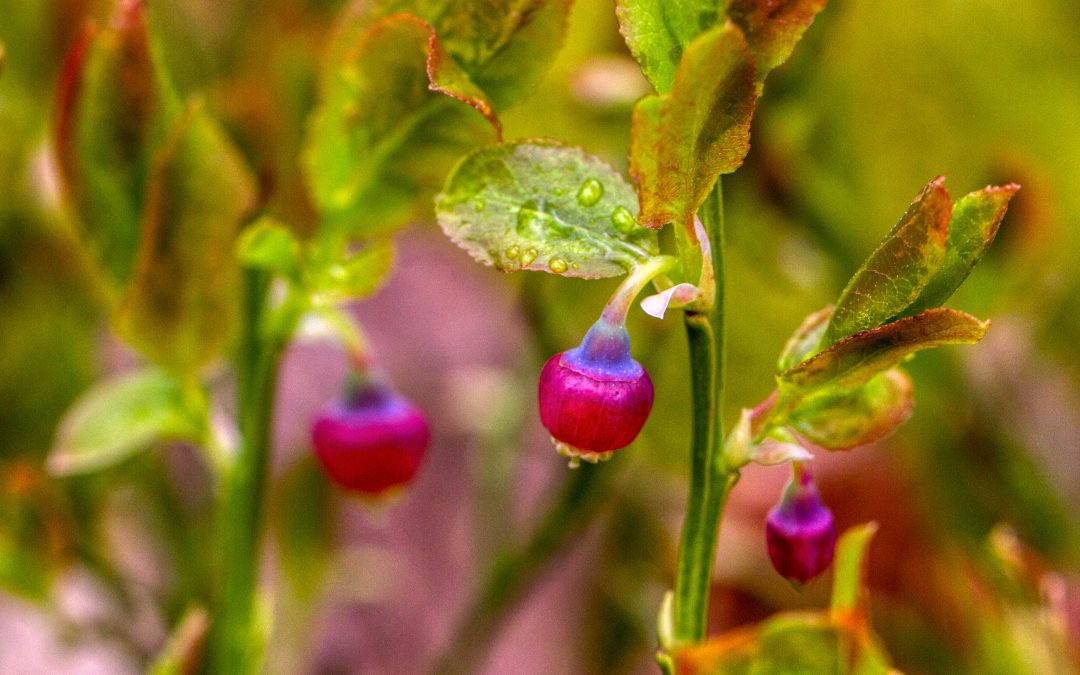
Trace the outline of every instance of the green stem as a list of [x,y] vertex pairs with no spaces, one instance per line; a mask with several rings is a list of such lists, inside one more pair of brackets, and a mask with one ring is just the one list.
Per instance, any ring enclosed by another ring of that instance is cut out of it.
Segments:
[[582,467],[569,473],[556,500],[525,545],[505,552],[495,558],[484,583],[472,605],[461,620],[458,632],[434,672],[446,675],[478,672],[477,667],[492,644],[494,636],[514,605],[529,591],[552,559],[580,534],[590,521],[589,514],[602,503],[614,472],[610,467]]
[[711,239],[711,251],[716,287],[716,304],[707,311],[686,312],[685,323],[689,346],[693,413],[691,445],[691,476],[687,507],[679,549],[675,584],[672,621],[674,645],[664,645],[668,647],[701,641],[706,636],[710,585],[721,516],[728,494],[739,473],[725,469],[721,454],[723,440],[724,328],[723,212],[721,186],[719,180],[700,211],[702,222]]
[[242,333],[237,363],[238,415],[242,440],[239,451],[226,475],[219,519],[219,540],[221,567],[219,607],[214,622],[214,672],[245,674],[256,672],[261,661],[261,650],[254,622],[256,588],[259,566],[259,549],[263,504],[271,437],[271,428],[277,369],[289,332],[278,330],[267,331],[266,298],[269,279],[263,272],[244,271]]

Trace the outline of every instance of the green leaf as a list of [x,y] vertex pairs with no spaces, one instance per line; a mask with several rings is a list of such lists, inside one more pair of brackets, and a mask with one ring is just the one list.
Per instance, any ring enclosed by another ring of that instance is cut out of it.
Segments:
[[307,176],[314,199],[332,227],[357,236],[369,236],[390,231],[428,211],[431,197],[456,160],[473,147],[490,139],[493,133],[479,112],[495,120],[491,105],[454,60],[446,58],[430,26],[412,15],[397,15],[378,20],[360,33],[323,80],[321,103],[314,116],[305,156]]
[[638,188],[641,208],[640,222],[649,227],[659,228],[671,221],[680,221],[688,237],[694,238],[692,230],[693,217],[719,176],[733,171],[740,166],[749,148],[749,130],[756,100],[753,63],[741,31],[730,22],[694,38],[683,55],[670,93],[644,99],[635,106],[633,135],[630,152],[630,172]]
[[196,440],[199,436],[199,425],[187,408],[179,382],[165,371],[151,368],[113,377],[96,384],[79,398],[61,421],[54,446],[48,458],[47,467],[52,474],[65,476],[90,472],[112,466],[162,440]]
[[871,522],[847,530],[840,538],[837,545],[834,566],[834,578],[831,599],[831,610],[833,614],[849,612],[866,611],[865,583],[869,545],[878,528],[877,523]]
[[806,317],[786,343],[778,360],[778,371],[788,370],[815,353],[834,309],[831,305]]
[[463,159],[453,171],[435,205],[440,224],[449,237],[478,261],[506,271],[525,270],[548,271],[573,277],[590,278],[617,276],[657,253],[656,233],[638,226],[633,214],[637,204],[633,190],[621,176],[605,163],[581,150],[542,139],[482,148]]
[[344,15],[330,53],[333,60],[349,49],[359,35],[378,19],[403,12],[414,15],[431,25],[447,53],[497,110],[502,110],[531,90],[561,47],[571,4],[571,0],[488,0],[482,3],[446,2],[439,0],[377,0],[373,2],[354,3]]
[[360,299],[376,292],[385,282],[393,268],[395,257],[395,251],[392,239],[369,241],[358,251],[329,266],[322,277],[314,284],[313,293],[319,303],[336,303]]
[[914,404],[911,380],[903,371],[896,367],[875,376],[861,386],[854,389],[837,389],[829,388],[801,400],[798,405],[788,416],[788,421],[802,436],[820,447],[832,450],[845,450],[877,441],[891,434],[910,417]]
[[632,54],[641,66],[643,72],[659,93],[667,93],[672,89],[681,57],[688,44],[697,36],[715,25],[722,17],[727,3],[723,0],[617,0],[616,9],[620,30]]
[[919,297],[904,313],[913,314],[925,309],[942,305],[956,291],[988,249],[995,237],[1010,200],[1020,187],[1014,183],[1003,186],[989,186],[981,190],[970,193],[955,203],[949,227],[946,253],[944,262],[925,287]]
[[154,154],[179,112],[179,101],[162,69],[141,2],[118,2],[112,23],[108,29],[84,31],[68,53],[61,74],[56,117],[57,155],[66,190],[75,211],[79,233],[92,255],[116,285],[122,286],[133,272],[141,219],[148,193],[146,181]]
[[305,601],[310,601],[317,592],[326,572],[328,559],[333,546],[336,521],[333,494],[329,481],[311,454],[304,456],[292,465],[283,477],[273,503],[278,505],[275,511],[275,523],[280,546],[282,567],[295,592]]
[[208,613],[204,607],[195,606],[185,612],[181,619],[169,636],[162,650],[147,670],[149,675],[185,675],[197,672],[210,622]]
[[957,310],[937,308],[850,336],[778,375],[782,395],[789,392],[805,395],[816,389],[828,387],[834,390],[852,389],[865,383],[879,373],[894,367],[914,352],[927,348],[951,344],[973,344],[982,339],[990,324]]
[[116,315],[117,330],[152,360],[188,377],[219,351],[229,338],[237,310],[237,268],[233,254],[237,233],[253,207],[256,195],[254,180],[242,158],[226,136],[197,102],[191,102],[153,161],[150,171],[137,267]]
[[301,266],[300,244],[286,226],[268,217],[263,217],[246,228],[240,236],[237,246],[237,258],[244,267],[270,271],[290,279],[298,279]]
[[928,184],[907,210],[899,222],[871,254],[842,292],[820,346],[831,345],[846,337],[874,327],[900,314],[914,303],[933,275],[940,269],[945,258],[949,222],[952,214],[952,204],[943,186],[944,178],[940,177]]
[[681,675],[815,675],[826,673],[840,675],[885,675],[892,672],[889,659],[870,629],[865,584],[865,563],[868,544],[877,527],[874,522],[848,530],[841,538],[837,550],[832,608],[830,612],[787,612],[778,614],[755,626],[741,628],[681,650],[676,654],[677,672]]
[[756,68],[756,80],[760,86],[771,71],[789,58],[795,46],[812,23],[816,15],[825,8],[828,0],[788,0],[784,2],[773,0],[731,0],[727,15],[744,31]]

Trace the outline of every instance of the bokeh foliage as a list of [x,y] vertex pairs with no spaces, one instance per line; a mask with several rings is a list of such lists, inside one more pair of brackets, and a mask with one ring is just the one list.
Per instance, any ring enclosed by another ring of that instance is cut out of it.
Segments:
[[[944,173],[958,195],[991,183],[1021,183],[994,246],[950,304],[996,321],[975,355],[950,350],[917,356],[908,367],[917,400],[909,425],[886,442],[887,473],[900,477],[907,514],[923,531],[922,562],[939,593],[909,594],[903,585],[874,589],[875,626],[899,667],[918,672],[979,672],[1024,672],[1034,643],[1060,649],[1046,633],[1032,637],[1017,628],[1045,608],[1014,560],[986,543],[1007,522],[1038,559],[1068,571],[1080,564],[1080,486],[1075,481],[1080,388],[1080,270],[1071,259],[1080,248],[1080,198],[1072,186],[1080,172],[1080,42],[1080,10],[1069,0],[950,3],[835,1],[817,19],[789,63],[772,73],[757,106],[746,164],[725,182],[729,232],[730,418],[769,394],[782,345],[806,314],[831,302],[927,178]],[[320,95],[343,31],[335,22],[343,3],[331,1],[152,2],[161,53],[177,95],[167,128],[181,115],[204,143],[229,145],[212,160],[183,156],[184,135],[154,161],[140,156],[121,204],[107,215],[124,252],[104,280],[72,239],[70,215],[59,209],[48,149],[63,59],[89,14],[108,27],[109,3],[77,0],[0,0],[0,280],[0,402],[0,581],[7,590],[45,602],[56,576],[76,566],[90,570],[122,599],[140,584],[123,576],[103,532],[121,496],[140,510],[172,576],[154,593],[166,625],[176,625],[188,610],[187,599],[207,594],[210,471],[190,449],[164,446],[96,475],[59,478],[46,474],[45,461],[60,416],[91,381],[117,369],[117,349],[105,326],[115,310],[112,286],[136,274],[137,215],[153,192],[145,189],[148,173],[168,173],[172,157],[235,177],[222,163],[252,167],[230,208],[247,212],[256,200],[289,224],[283,251],[310,233],[327,213],[340,215],[365,234],[409,222],[431,227],[430,196],[460,156],[498,133],[479,110],[488,104],[507,140],[547,135],[583,147],[626,173],[632,106],[651,86],[633,71],[610,4],[579,1],[568,23],[566,43],[547,76],[507,77],[511,60],[543,60],[557,42],[554,34],[529,35],[500,59],[448,41],[442,46],[464,70],[446,76],[459,94],[474,84],[490,98],[483,106],[472,92],[461,102],[429,89],[430,68],[410,60],[408,78],[359,77],[354,94],[440,107],[411,131],[453,142],[430,149],[380,144],[379,139],[330,137],[322,150],[306,144],[319,119],[364,120],[365,102]],[[567,650],[613,649],[608,659],[582,658],[596,670],[648,658],[656,578],[670,572],[657,511],[666,497],[653,484],[683,478],[688,402],[682,339],[671,323],[634,318],[635,352],[650,369],[665,402],[621,472],[621,487],[635,495],[614,500],[600,526],[625,544],[628,512],[642,544],[606,547],[584,642]],[[312,601],[334,528],[306,529],[303,520],[326,521],[326,494],[311,495],[309,467],[297,465],[271,493],[282,538],[299,540],[284,566],[300,604]],[[571,345],[591,321],[612,286],[557,278],[510,280],[491,273],[494,285],[526,284],[558,349]],[[312,170],[375,158],[395,169],[357,187],[341,205],[312,176]],[[214,345],[154,359],[183,371],[214,363],[232,342],[223,328]],[[208,238],[197,241],[214,255],[228,255],[242,215],[236,212]],[[761,592],[764,581],[750,573],[724,582],[774,609],[791,599]],[[397,22],[398,38],[431,50],[418,23]],[[364,249],[355,263],[390,268],[388,251]],[[390,17],[405,3],[359,3],[360,10]],[[836,492],[862,481],[890,479],[856,474],[839,477]],[[652,81],[665,94],[678,76],[672,71]],[[890,397],[901,384],[884,377],[876,393]],[[88,141],[102,141],[100,119],[84,128]],[[359,195],[387,197],[369,210],[351,198]],[[157,646],[130,640],[148,663]],[[408,93],[378,91],[388,83],[409,83]],[[213,323],[233,310],[207,305]],[[890,318],[911,304],[908,298],[879,318]],[[468,16],[450,14],[440,20],[468,24]],[[389,134],[405,111],[385,119]],[[440,31],[438,16],[419,16]],[[185,113],[179,102],[201,96]],[[685,44],[709,26],[695,26]],[[953,205],[954,225],[965,201]],[[469,30],[498,30],[480,22]],[[981,602],[965,602],[972,588]]]

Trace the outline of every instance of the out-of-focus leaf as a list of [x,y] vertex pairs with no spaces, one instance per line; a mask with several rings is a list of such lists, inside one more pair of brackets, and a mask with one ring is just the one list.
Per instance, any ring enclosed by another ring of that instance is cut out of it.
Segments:
[[316,283],[314,293],[320,302],[340,302],[360,299],[372,294],[379,289],[388,277],[394,265],[395,251],[392,239],[383,239],[366,243],[363,248],[329,266],[322,277]]
[[646,97],[635,107],[633,135],[630,152],[630,172],[638,187],[641,210],[640,221],[648,227],[659,228],[669,222],[678,221],[686,228],[687,236],[695,237],[690,231],[695,213],[720,175],[733,171],[740,166],[749,148],[749,130],[756,100],[753,63],[741,31],[729,22],[700,35],[691,42],[682,57],[671,92],[658,97]]
[[1015,183],[1003,186],[989,186],[981,190],[970,193],[956,202],[949,226],[946,255],[943,264],[926,285],[919,297],[905,313],[913,314],[925,309],[942,305],[956,291],[985,253],[993,241],[1013,195],[1020,189]]
[[255,183],[239,153],[198,102],[192,102],[151,164],[137,267],[116,315],[117,329],[153,361],[188,376],[215,354],[229,338],[236,312],[237,270],[233,253],[238,230],[254,206]]
[[291,279],[298,278],[300,267],[300,245],[288,228],[268,217],[263,217],[245,229],[239,239],[237,246],[237,256],[241,264],[246,267],[271,271]]
[[430,26],[412,15],[397,15],[378,20],[365,29],[331,66],[322,86],[322,102],[314,116],[305,158],[308,181],[315,200],[331,227],[356,235],[369,236],[394,229],[428,208],[426,196],[433,194],[457,158],[492,135],[487,123],[469,105],[495,119],[490,105],[466,74],[442,52]]
[[310,455],[305,455],[288,470],[278,488],[279,492],[273,503],[278,505],[275,519],[280,546],[282,566],[295,591],[304,599],[310,599],[317,591],[327,568],[328,557],[332,547],[335,529],[333,492],[324,474]]
[[48,601],[52,580],[70,566],[73,546],[72,520],[67,498],[59,489],[59,485],[43,472],[38,460],[9,459],[0,464],[0,585],[4,590],[43,603]]
[[99,470],[116,464],[162,440],[199,439],[200,425],[187,408],[179,382],[166,372],[158,369],[146,369],[113,377],[96,384],[79,398],[61,422],[53,448],[47,460],[48,470],[55,475],[73,475]]
[[755,63],[756,80],[760,86],[772,70],[786,61],[818,13],[824,9],[828,0],[787,0],[780,2],[776,0],[731,0],[728,15],[743,31]]
[[65,184],[76,211],[75,220],[81,228],[80,234],[95,258],[118,286],[124,284],[133,272],[141,219],[148,193],[146,181],[155,152],[179,112],[179,102],[161,68],[141,2],[118,2],[111,27],[97,31],[89,26],[72,46],[65,60],[60,79],[56,120],[57,154]]
[[533,87],[562,44],[572,0],[491,0],[483,3],[445,2],[438,0],[357,0],[345,13],[330,53],[332,58],[347,51],[360,34],[377,19],[400,13],[410,13],[430,24],[446,52],[498,111],[520,98]]
[[829,306],[806,317],[785,345],[778,362],[778,371],[785,371],[799,363],[814,353],[821,340],[833,311],[833,307]]
[[908,356],[919,350],[949,344],[973,344],[982,339],[990,324],[960,311],[942,308],[936,308],[852,335],[825,350],[778,375],[781,391],[801,390],[802,394],[824,387],[842,391],[856,387],[868,381],[876,375],[897,365]]
[[799,0],[780,2],[772,0],[617,0],[616,9],[621,32],[632,54],[641,65],[643,72],[661,95],[671,90],[682,55],[692,40],[728,17],[743,31],[756,67],[756,78],[759,88],[770,71],[787,60],[803,34],[826,4],[827,0]]
[[606,163],[580,150],[543,139],[483,148],[462,160],[451,174],[435,205],[439,222],[446,234],[478,261],[507,271],[524,270],[547,271],[573,277],[592,278],[616,276],[657,253],[656,233],[639,226],[635,219],[636,198],[630,185]]
[[889,234],[870,255],[842,292],[820,345],[828,346],[846,337],[877,326],[901,313],[914,302],[945,259],[948,228],[952,212],[952,204],[943,186],[944,178],[940,177],[928,184]]
[[198,672],[206,636],[210,623],[208,614],[205,608],[196,606],[186,612],[169,637],[164,647],[147,671],[151,675],[193,675]]
[[865,589],[867,560],[869,545],[878,528],[877,523],[871,522],[848,530],[840,538],[837,545],[834,566],[834,578],[831,599],[831,611],[834,618],[840,618],[839,615],[860,612],[865,616],[868,609]]
[[877,441],[889,435],[910,417],[914,403],[911,380],[901,369],[893,368],[877,375],[861,386],[850,390],[835,390],[827,387],[823,392],[804,398],[788,416],[789,423],[804,437],[819,446],[832,450],[845,450]]
[[669,92],[673,85],[681,57],[688,44],[698,35],[712,27],[722,18],[727,4],[726,0],[616,0],[616,11],[621,32],[631,52],[640,65],[644,74],[660,94]]
[[797,674],[882,675],[892,672],[888,657],[878,644],[869,625],[865,584],[865,555],[867,545],[877,526],[872,523],[848,531],[841,539],[838,548],[832,608],[830,612],[790,612],[778,614],[756,626],[741,628],[679,651],[676,655],[677,671],[680,675],[793,675]]
[[814,613],[787,613],[777,615],[758,626],[721,635],[702,644],[678,652],[676,659],[676,672],[682,675],[791,675],[797,673],[822,673],[837,674],[844,673],[840,659],[840,636],[838,631],[825,616]]

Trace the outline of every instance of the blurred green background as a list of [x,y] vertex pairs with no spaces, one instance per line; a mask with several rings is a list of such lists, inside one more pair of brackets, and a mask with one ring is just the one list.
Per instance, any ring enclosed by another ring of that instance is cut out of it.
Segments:
[[[822,458],[822,491],[843,527],[875,518],[883,524],[871,554],[875,625],[900,668],[909,673],[1067,673],[1080,641],[1080,358],[1080,190],[1080,5],[1070,0],[832,1],[787,63],[771,76],[752,128],[752,149],[744,167],[724,181],[728,228],[729,418],[768,395],[779,349],[804,316],[828,303],[926,182],[943,173],[954,198],[990,183],[1022,183],[991,252],[949,304],[995,322],[986,340],[976,347],[921,354],[908,365],[916,386],[916,413],[900,433],[873,447]],[[533,379],[543,358],[578,341],[615,283],[504,275],[474,266],[429,223],[418,223],[402,236],[398,275],[377,298],[357,309],[389,373],[432,412],[437,442],[422,480],[398,502],[376,509],[334,496],[307,462],[305,425],[316,404],[332,396],[344,361],[332,346],[298,346],[283,369],[266,580],[277,592],[270,672],[422,672],[442,649],[494,549],[521,536],[565,473],[535,421]],[[98,377],[130,366],[134,357],[108,333],[95,292],[61,218],[48,145],[60,61],[86,16],[107,21],[109,3],[81,0],[0,0],[0,324],[0,628],[0,672],[140,672],[187,609],[208,594],[211,479],[199,452],[180,446],[161,447],[97,475],[55,479],[44,468],[57,425],[68,405]],[[655,376],[658,402],[641,440],[612,463],[613,484],[583,537],[547,572],[493,640],[484,672],[651,672],[654,611],[671,579],[685,472],[689,404],[682,327],[641,316],[631,326],[636,354]],[[152,0],[165,53],[182,93],[201,92],[256,170],[273,211],[303,231],[314,223],[298,161],[322,46],[342,3],[331,0]],[[507,138],[550,136],[587,148],[625,170],[631,105],[649,90],[618,36],[611,2],[578,0],[561,55],[535,93],[503,118]],[[825,585],[797,595],[765,563],[761,520],[785,480],[783,469],[747,471],[723,528],[714,593],[714,631],[759,619],[778,608],[822,605]]]

